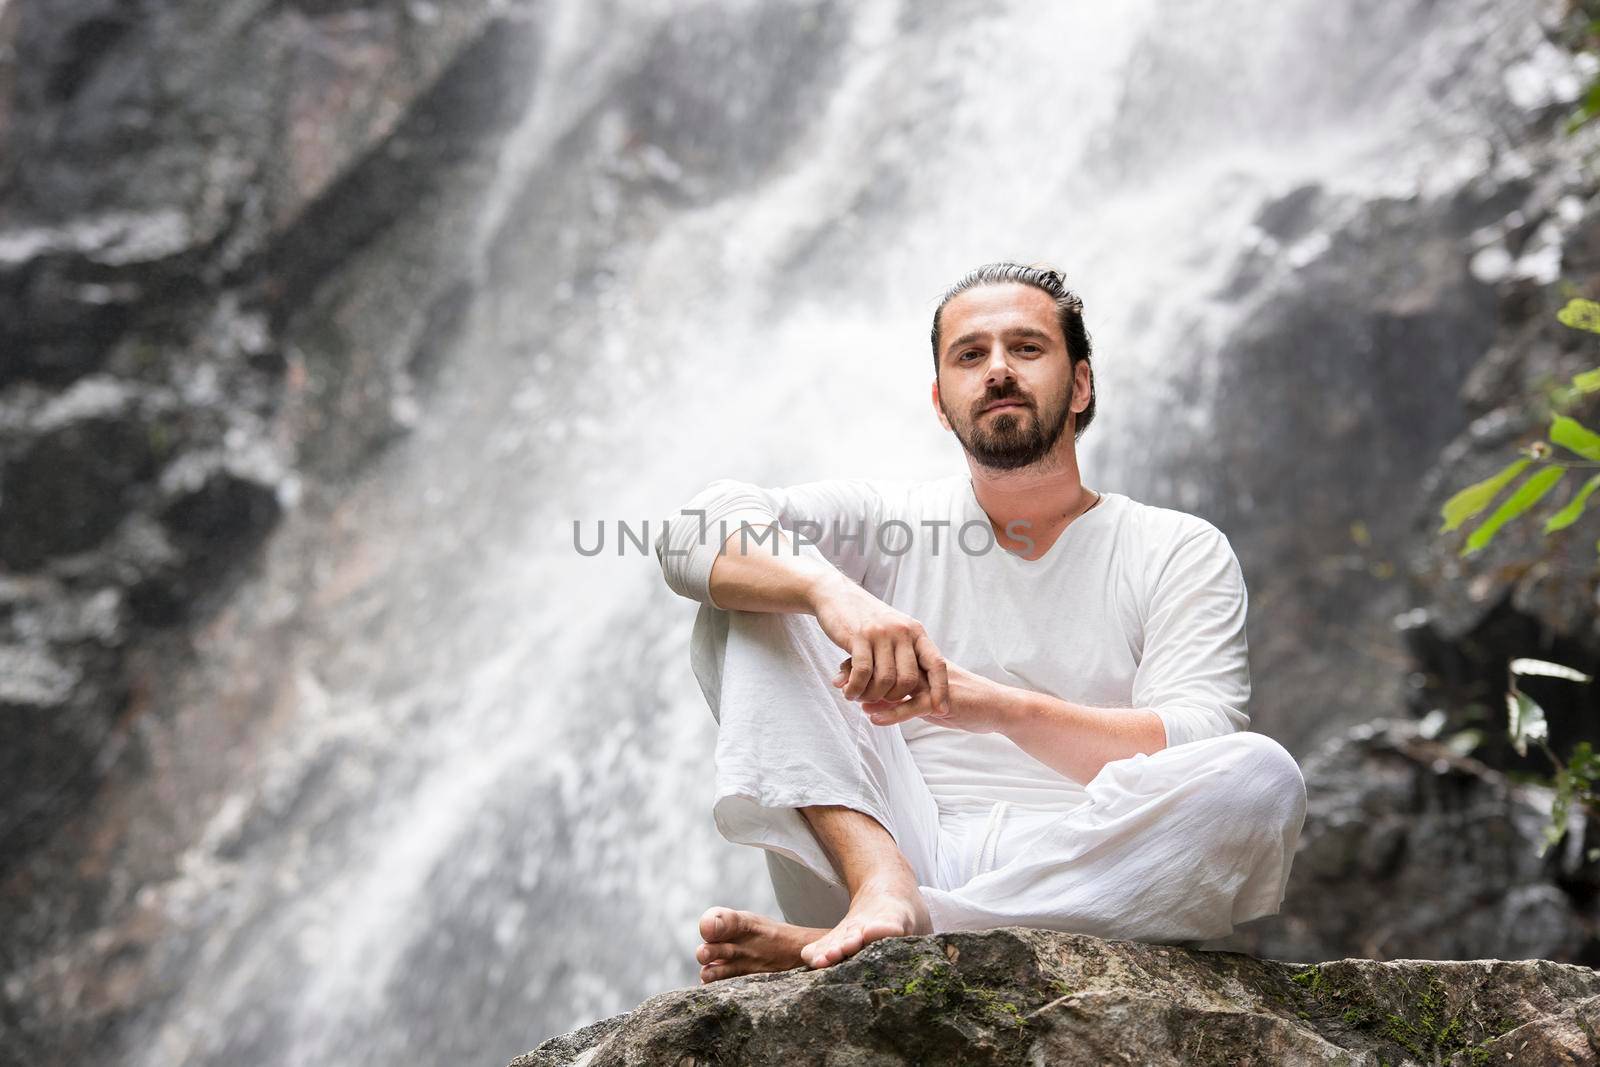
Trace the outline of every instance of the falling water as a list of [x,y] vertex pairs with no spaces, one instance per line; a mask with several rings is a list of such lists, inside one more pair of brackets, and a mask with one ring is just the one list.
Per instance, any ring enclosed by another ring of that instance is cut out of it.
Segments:
[[[974,265],[997,259],[1051,262],[1084,296],[1096,342],[1100,417],[1080,447],[1087,482],[1139,496],[1161,449],[1118,428],[1136,410],[1203,428],[1211,369],[1203,353],[1241,307],[1215,295],[1238,250],[1263,238],[1252,222],[1262,203],[1312,180],[1357,197],[1437,192],[1490,165],[1505,70],[1536,52],[1534,16],[1514,0],[1259,0],[1255,3],[601,3],[573,0],[545,9],[537,85],[479,219],[477,297],[466,334],[447,356],[413,434],[376,461],[328,520],[291,517],[220,631],[200,640],[212,669],[187,684],[191,702],[244,684],[215,665],[250,659],[253,640],[274,627],[292,634],[264,671],[284,694],[257,736],[251,767],[185,852],[177,880],[148,887],[140,900],[171,925],[162,1007],[128,1031],[128,1064],[501,1063],[550,1036],[697,980],[695,919],[711,903],[772,910],[760,856],[719,840],[709,818],[714,727],[686,663],[692,605],[665,589],[654,557],[617,545],[616,522],[656,525],[713,476],[777,484],[834,476],[928,477],[963,469],[961,454],[930,413],[928,321],[938,291]],[[589,544],[605,522],[606,552],[587,558],[573,548],[574,521]],[[1516,68],[1526,91],[1539,92],[1538,70]],[[1316,233],[1291,252],[1317,255]]]

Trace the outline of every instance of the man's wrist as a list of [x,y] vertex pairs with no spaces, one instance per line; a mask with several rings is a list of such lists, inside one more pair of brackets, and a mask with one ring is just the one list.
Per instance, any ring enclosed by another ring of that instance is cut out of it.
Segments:
[[1035,693],[1018,687],[1002,685],[1000,688],[998,732],[1009,736],[1014,729],[1035,716]]
[[841,582],[856,586],[844,574],[831,565],[818,566],[805,585],[805,600],[809,614],[816,615],[825,601],[842,589]]

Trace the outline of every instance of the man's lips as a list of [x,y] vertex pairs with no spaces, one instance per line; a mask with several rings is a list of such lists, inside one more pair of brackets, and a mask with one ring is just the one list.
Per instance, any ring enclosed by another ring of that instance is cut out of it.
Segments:
[[1015,399],[1005,399],[994,403],[984,408],[981,413],[986,413],[990,411],[999,410],[1015,407],[1019,408],[1028,406],[1023,401]]

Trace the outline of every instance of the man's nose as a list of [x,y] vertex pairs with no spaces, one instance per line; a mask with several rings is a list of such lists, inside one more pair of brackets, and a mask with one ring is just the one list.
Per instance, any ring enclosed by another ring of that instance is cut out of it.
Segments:
[[990,356],[986,366],[986,384],[991,385],[1000,383],[1015,376],[1009,363],[1008,352],[1004,345],[997,342],[991,349]]

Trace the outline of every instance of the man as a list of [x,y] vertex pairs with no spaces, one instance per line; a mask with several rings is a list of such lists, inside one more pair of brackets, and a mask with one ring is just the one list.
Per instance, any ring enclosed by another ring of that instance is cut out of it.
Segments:
[[695,495],[654,546],[670,588],[701,603],[692,643],[695,674],[719,723],[714,818],[726,839],[763,848],[785,921],[718,905],[700,919],[700,980],[839,962],[878,938],[1016,924],[1154,941],[1206,940],[1279,909],[1305,813],[1305,784],[1293,756],[1266,736],[1247,731],[1246,587],[1228,539],[1205,519],[1083,486],[1074,446],[1095,413],[1091,350],[1079,300],[1053,271],[1001,262],[975,270],[946,292],[933,316],[933,410],[964,448],[969,472],[929,482],[820,481],[779,489],[720,479]]

